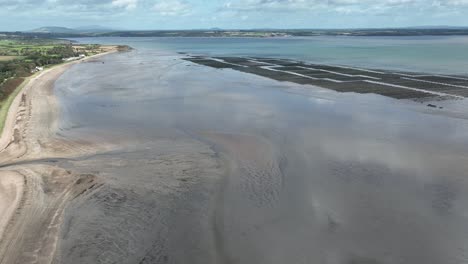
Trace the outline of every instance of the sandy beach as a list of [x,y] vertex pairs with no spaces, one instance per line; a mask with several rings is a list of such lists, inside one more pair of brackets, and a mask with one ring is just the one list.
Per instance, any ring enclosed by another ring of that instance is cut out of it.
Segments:
[[70,156],[98,151],[99,148],[75,141],[62,139],[54,136],[57,128],[58,106],[53,90],[54,81],[59,77],[71,66],[109,53],[116,52],[116,47],[111,47],[107,52],[86,58],[86,59],[52,67],[30,78],[16,97],[9,110],[3,133],[0,139],[0,213],[0,263],[51,263],[57,244],[57,237],[62,218],[62,213],[68,201],[99,185],[93,175],[79,175],[69,171],[52,166],[35,164],[35,161],[56,157]]

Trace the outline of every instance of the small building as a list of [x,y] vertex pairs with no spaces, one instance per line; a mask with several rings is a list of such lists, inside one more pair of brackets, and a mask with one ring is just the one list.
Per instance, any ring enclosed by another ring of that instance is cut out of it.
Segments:
[[38,71],[43,71],[44,69],[45,68],[36,66],[35,68],[31,70],[31,73],[40,72]]

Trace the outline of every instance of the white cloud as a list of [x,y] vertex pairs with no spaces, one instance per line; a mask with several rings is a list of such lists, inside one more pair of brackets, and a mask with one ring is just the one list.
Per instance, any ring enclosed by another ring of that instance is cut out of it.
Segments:
[[166,1],[160,1],[156,3],[153,7],[153,10],[160,14],[164,16],[186,15],[191,12],[191,7],[187,2],[176,0],[170,0]]
[[295,9],[310,9],[319,4],[320,1],[312,0],[313,1],[301,0],[239,0],[241,1],[230,2],[226,2],[224,6],[227,9],[232,9],[242,11],[274,11],[276,10],[281,11],[285,11]]
[[128,10],[131,10],[136,8],[138,1],[139,0],[112,0],[112,6],[114,6],[124,8]]
[[433,0],[433,5],[446,6],[468,6],[468,0],[435,0],[434,2]]
[[[139,0],[0,0],[0,7],[13,7],[18,9],[22,9],[31,8],[34,10],[39,10],[40,8],[44,8],[48,10],[74,10],[72,9],[81,10],[84,12],[100,10],[110,12],[109,7],[119,8],[128,10],[136,8]],[[26,10],[20,10],[23,11],[28,11]]]
[[361,13],[366,12],[391,10],[398,8],[407,8],[414,7],[418,8],[441,7],[446,7],[454,9],[458,7],[468,7],[468,0],[382,0],[378,1],[372,0],[240,0],[225,2],[222,10],[258,12],[272,11],[277,12],[324,10],[350,13],[354,12]]

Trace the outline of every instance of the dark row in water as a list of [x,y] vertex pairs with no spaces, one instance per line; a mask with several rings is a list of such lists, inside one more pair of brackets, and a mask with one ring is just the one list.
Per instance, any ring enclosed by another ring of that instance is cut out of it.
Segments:
[[236,57],[217,57],[189,56],[184,60],[215,68],[228,68],[243,72],[254,74],[280,81],[287,81],[295,83],[313,85],[340,92],[373,93],[397,99],[411,99],[420,101],[431,100],[459,99],[468,97],[468,77],[404,72],[368,69],[344,66],[313,64],[283,59]]

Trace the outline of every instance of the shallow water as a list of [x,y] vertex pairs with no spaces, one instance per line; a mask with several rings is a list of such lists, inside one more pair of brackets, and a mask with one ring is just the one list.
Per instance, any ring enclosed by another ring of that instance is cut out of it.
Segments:
[[384,69],[468,75],[468,36],[428,36],[406,37],[348,37],[318,36],[320,37],[286,38],[117,38],[79,38],[74,40],[84,43],[128,44],[140,50],[152,50],[156,49],[177,52],[184,52],[214,56],[252,56],[282,58],[287,58],[321,64],[337,64]]
[[[323,89],[279,82],[230,70],[218,70],[183,61],[174,51],[155,47],[107,56],[95,62],[77,64],[56,81],[55,91],[62,106],[61,135],[108,142],[120,146],[117,150],[99,155],[61,162],[60,166],[98,175],[105,185],[86,199],[75,201],[67,211],[57,263],[374,263],[462,263],[468,261],[468,183],[466,178],[468,166],[468,121],[451,117],[450,111],[463,111],[466,101],[445,102],[445,109],[430,112],[424,105],[372,95],[342,94]],[[120,40],[136,47],[142,40]]]

